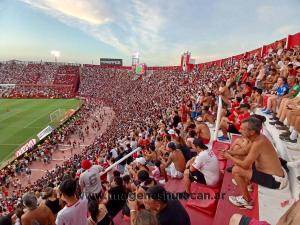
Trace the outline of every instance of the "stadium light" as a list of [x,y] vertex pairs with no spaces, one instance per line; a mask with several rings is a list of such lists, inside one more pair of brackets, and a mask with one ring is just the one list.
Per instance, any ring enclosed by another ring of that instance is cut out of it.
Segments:
[[52,50],[51,53],[51,55],[53,55],[55,59],[55,62],[57,62],[57,58],[61,57],[60,56],[60,51],[56,50]]
[[134,58],[139,58],[139,52],[134,52],[133,55]]

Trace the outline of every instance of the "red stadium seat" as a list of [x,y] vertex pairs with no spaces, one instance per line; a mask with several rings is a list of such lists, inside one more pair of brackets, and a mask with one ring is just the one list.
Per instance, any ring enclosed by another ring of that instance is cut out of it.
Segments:
[[226,143],[215,141],[213,143],[212,149],[219,161],[220,160],[226,160],[220,155],[220,151],[225,149],[229,149],[230,145],[230,143]]
[[214,215],[215,213],[216,208],[217,204],[217,199],[214,197],[217,196],[219,192],[219,188],[215,188],[209,187],[208,186],[196,183],[192,183],[191,189],[191,193],[193,193],[193,195],[188,201],[186,205],[208,215]]
[[263,96],[263,106],[266,107],[267,107],[267,103],[269,96]]

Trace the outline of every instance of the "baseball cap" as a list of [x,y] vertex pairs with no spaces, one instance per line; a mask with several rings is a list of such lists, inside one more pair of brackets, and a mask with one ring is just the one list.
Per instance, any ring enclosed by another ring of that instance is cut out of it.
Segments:
[[140,165],[145,165],[146,163],[146,161],[144,157],[139,157],[135,159],[134,162],[137,163],[142,164]]
[[173,135],[171,134],[175,134],[175,130],[171,129],[168,131],[168,134]]
[[90,168],[92,165],[90,161],[88,160],[83,160],[81,163],[81,165],[82,169],[86,170]]
[[203,143],[201,139],[195,138],[193,142],[194,145],[200,147],[201,149],[205,149],[205,150],[209,148],[204,144]]

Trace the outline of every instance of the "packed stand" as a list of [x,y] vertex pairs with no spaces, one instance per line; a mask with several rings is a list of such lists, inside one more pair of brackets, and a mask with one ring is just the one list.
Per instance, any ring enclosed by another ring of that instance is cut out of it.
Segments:
[[[42,224],[47,217],[50,224],[111,224],[112,218],[122,210],[123,217],[129,217],[132,224],[141,224],[146,218],[154,224],[175,224],[181,225],[190,224],[189,216],[177,198],[171,198],[162,186],[170,179],[183,179],[186,191],[178,194],[178,198],[188,199],[191,194],[190,186],[193,181],[209,186],[218,185],[221,179],[217,156],[212,151],[210,127],[214,127],[217,114],[218,97],[220,95],[223,107],[220,128],[223,135],[218,137],[219,141],[228,142],[232,133],[241,134],[231,147],[222,151],[221,157],[233,160],[233,167],[227,169],[232,173],[233,181],[238,187],[242,195],[229,197],[230,202],[240,208],[252,209],[254,204],[250,194],[252,182],[268,188],[280,190],[287,186],[288,180],[287,174],[270,140],[262,132],[262,125],[266,118],[253,113],[264,106],[264,99],[268,96],[266,108],[263,110],[267,115],[273,113],[274,122],[281,121],[280,127],[289,126],[290,132],[282,136],[284,141],[296,140],[299,131],[297,114],[298,108],[300,67],[299,62],[299,49],[285,50],[279,46],[264,59],[251,55],[236,62],[227,62],[222,66],[213,66],[199,70],[195,67],[192,72],[186,73],[176,70],[155,70],[151,76],[133,80],[134,76],[129,70],[115,69],[104,69],[98,66],[86,66],[82,68],[80,95],[99,99],[114,110],[116,117],[104,135],[95,139],[94,144],[85,148],[81,155],[77,155],[66,161],[62,167],[57,167],[38,181],[37,185],[22,191],[36,191],[35,195],[31,193],[27,193],[10,205],[10,210],[17,218],[22,207],[27,211],[20,217],[22,221],[37,221]],[[289,210],[291,216],[283,215],[278,224],[287,224],[290,220],[298,221],[300,204],[298,200]],[[245,224],[258,223],[255,219],[235,214],[229,224]],[[138,147],[143,149],[104,174],[105,169]],[[126,199],[130,193],[141,194],[142,198]],[[43,201],[48,201],[48,208],[44,207]],[[285,113],[285,117],[282,122],[279,117]],[[41,212],[38,216],[33,216],[34,212]]]
[[79,84],[80,69],[78,65],[61,65],[49,63],[36,63],[38,64],[28,63],[29,64],[21,63],[10,62],[6,63],[0,63],[0,85],[5,85],[10,84],[16,86],[12,89],[8,90],[1,94],[1,97],[10,98],[16,97],[23,98],[51,98],[49,97],[58,98],[67,98],[74,97],[77,90],[78,82]]
[[69,86],[65,87],[54,86],[42,85],[44,86],[38,85],[16,85],[15,88],[10,91],[7,97],[10,98],[69,98],[74,97],[73,87]]

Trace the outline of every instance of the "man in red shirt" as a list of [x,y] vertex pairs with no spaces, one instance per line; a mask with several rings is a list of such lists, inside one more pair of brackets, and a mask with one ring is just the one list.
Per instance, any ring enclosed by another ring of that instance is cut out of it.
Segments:
[[221,141],[229,141],[228,132],[231,133],[239,134],[240,133],[239,131],[242,121],[247,118],[250,117],[250,111],[249,113],[250,105],[246,103],[240,105],[239,111],[233,111],[233,113],[230,119],[225,117],[222,120],[220,124],[220,127],[223,133],[223,136],[218,137],[218,140]]
[[187,121],[187,116],[189,112],[188,108],[185,103],[186,102],[182,101],[181,105],[178,111],[180,112],[181,120],[182,123],[186,123]]
[[287,75],[292,76],[297,76],[297,70],[294,69],[293,67],[294,67],[293,63],[290,62],[288,65],[288,72],[289,74]]

